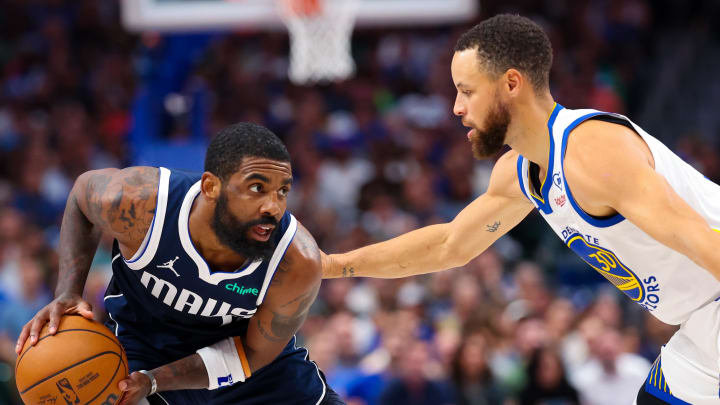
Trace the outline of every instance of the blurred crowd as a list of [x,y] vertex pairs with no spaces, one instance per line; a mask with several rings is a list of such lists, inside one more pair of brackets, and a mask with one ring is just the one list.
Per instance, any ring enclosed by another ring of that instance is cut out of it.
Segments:
[[[287,82],[287,33],[238,32],[178,34],[127,33],[120,23],[116,0],[6,0],[0,18],[0,404],[18,404],[13,378],[14,342],[25,322],[51,299],[58,271],[57,250],[60,219],[73,179],[86,170],[142,164],[201,170],[206,142],[220,127],[243,120],[267,125],[284,140],[292,156],[295,181],[288,209],[309,229],[325,252],[341,252],[395,236],[418,227],[449,220],[486,188],[493,162],[474,161],[460,121],[451,114],[455,91],[448,69],[455,38],[471,25],[387,30],[356,30],[352,45],[358,73],[346,82],[305,87]],[[393,280],[341,279],[326,281],[299,336],[332,385],[350,405],[421,404],[491,405],[570,404],[631,404],[653,361],[675,328],[659,323],[632,304],[562,245],[534,213],[522,224],[465,267],[419,277]],[[660,64],[674,56],[663,53],[658,37],[704,25],[714,2],[628,0],[482,1],[483,17],[510,10],[533,18],[547,30],[556,52],[550,87],[557,101],[569,108],[587,107],[633,115],[645,111],[647,94],[656,86],[662,86]],[[667,132],[660,127],[648,129],[715,182],[720,182],[720,156],[715,133]],[[98,251],[85,290],[98,319],[104,319],[102,298],[110,273],[110,241],[104,239]],[[718,42],[716,32],[703,37]]]

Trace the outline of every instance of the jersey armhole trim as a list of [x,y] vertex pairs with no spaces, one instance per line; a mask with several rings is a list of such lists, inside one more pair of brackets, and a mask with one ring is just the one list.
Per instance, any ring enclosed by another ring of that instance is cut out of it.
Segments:
[[[547,170],[544,177],[541,181],[540,190],[536,190],[528,184],[526,197],[527,195],[534,204],[536,208],[546,215],[553,213],[553,210],[550,204],[549,198],[549,194],[552,183],[552,174],[554,171],[554,158],[557,145],[555,144],[554,127],[555,123],[560,111],[564,109],[562,105],[555,103],[552,111],[546,123],[549,140],[549,158]],[[535,195],[535,191],[539,191],[539,195]]]
[[522,193],[528,200],[532,202],[532,200],[528,195],[526,192],[525,188],[525,184],[523,179],[524,175],[523,176],[524,171],[523,168],[524,164],[524,160],[523,156],[519,154],[517,160],[517,173],[519,184],[520,189]]
[[587,213],[578,205],[573,196],[570,187],[564,174],[564,162],[568,139],[571,132],[580,124],[593,117],[601,115],[613,115],[605,112],[593,112],[582,116],[573,121],[564,131],[562,140],[561,151],[561,169],[565,178],[565,187],[568,199],[575,212],[585,221],[589,224],[596,227],[601,228],[609,227],[618,224],[626,219],[619,213],[616,214],[607,218],[597,218],[592,216]]
[[166,212],[169,188],[170,170],[161,166],[159,169],[160,174],[159,179],[155,213],[150,227],[141,247],[133,256],[130,260],[123,259],[126,265],[133,270],[139,270],[147,266],[154,257],[157,250],[162,232]]
[[264,297],[272,279],[280,262],[284,256],[296,233],[297,229],[297,221],[294,216],[290,213],[290,223],[279,243],[269,262],[261,290],[256,301],[256,305],[259,306],[263,303]]

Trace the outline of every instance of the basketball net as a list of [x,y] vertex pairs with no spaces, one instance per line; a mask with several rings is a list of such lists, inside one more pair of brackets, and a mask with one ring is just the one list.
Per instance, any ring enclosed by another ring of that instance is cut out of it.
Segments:
[[289,78],[293,83],[301,85],[342,80],[351,76],[355,70],[355,66],[351,53],[351,37],[356,17],[359,0],[280,0],[280,14],[289,31],[290,37],[290,55]]

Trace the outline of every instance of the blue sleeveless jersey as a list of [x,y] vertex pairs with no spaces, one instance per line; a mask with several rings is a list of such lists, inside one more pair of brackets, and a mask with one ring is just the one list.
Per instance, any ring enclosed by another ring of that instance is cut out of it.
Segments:
[[298,221],[287,211],[271,235],[277,246],[270,260],[258,260],[231,272],[213,270],[194,247],[188,226],[190,210],[200,191],[200,174],[175,171],[161,168],[156,211],[150,228],[141,246],[132,258],[124,258],[119,250],[117,241],[114,242],[112,263],[113,277],[105,297],[106,306],[113,321],[122,325],[123,329],[156,348],[196,350],[230,336],[244,335],[248,322],[262,302],[278,265],[295,234]]

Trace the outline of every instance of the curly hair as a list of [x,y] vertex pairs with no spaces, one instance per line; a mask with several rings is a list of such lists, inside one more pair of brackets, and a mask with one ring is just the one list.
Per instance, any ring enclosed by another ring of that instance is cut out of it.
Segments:
[[207,148],[204,165],[204,170],[217,176],[223,181],[229,179],[238,169],[244,157],[260,157],[283,162],[290,162],[290,155],[282,141],[270,130],[262,126],[251,123],[237,123],[221,129],[214,137]]
[[499,77],[509,69],[513,68],[527,75],[536,91],[543,91],[549,89],[549,74],[552,63],[552,49],[549,39],[541,27],[529,19],[518,15],[506,14],[499,14],[476,25],[462,35],[455,45],[454,52],[462,51],[476,48],[480,65],[495,77]]

